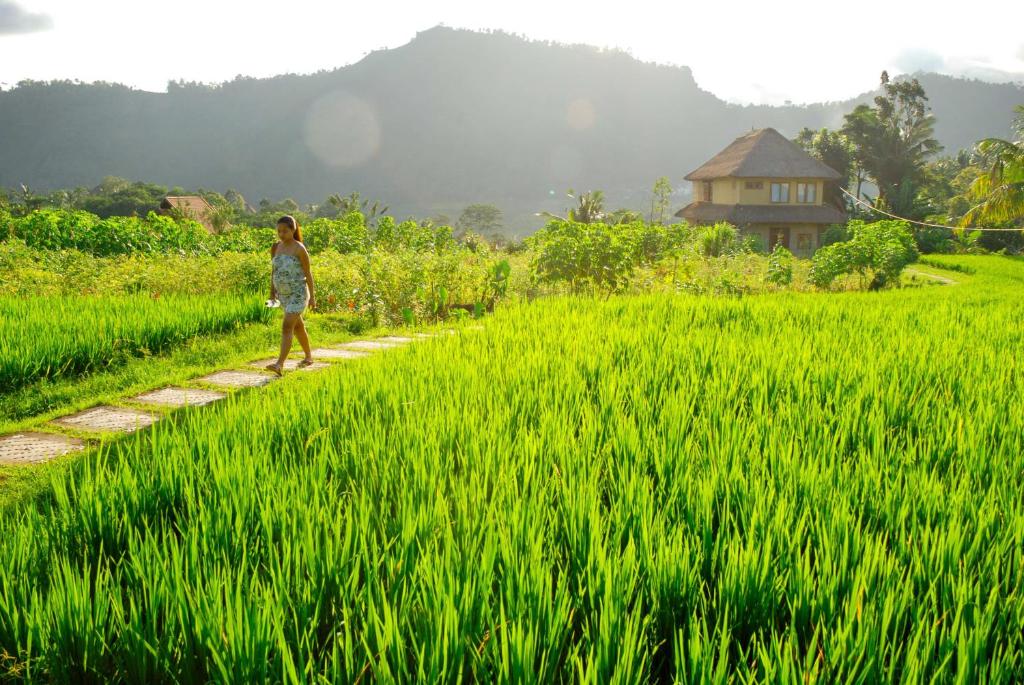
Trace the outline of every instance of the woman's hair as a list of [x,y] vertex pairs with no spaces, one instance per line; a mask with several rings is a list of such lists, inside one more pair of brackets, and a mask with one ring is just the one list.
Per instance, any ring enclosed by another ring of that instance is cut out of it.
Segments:
[[294,239],[299,242],[302,242],[301,230],[298,222],[292,215],[284,215],[278,219],[277,223],[278,225],[283,224],[288,225],[292,230]]

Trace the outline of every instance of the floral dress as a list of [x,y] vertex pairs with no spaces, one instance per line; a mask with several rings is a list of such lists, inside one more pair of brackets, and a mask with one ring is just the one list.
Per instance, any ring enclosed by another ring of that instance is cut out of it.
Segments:
[[272,260],[273,273],[272,278],[278,298],[281,303],[285,313],[294,314],[302,313],[308,304],[309,296],[305,275],[299,258],[289,254],[275,254]]

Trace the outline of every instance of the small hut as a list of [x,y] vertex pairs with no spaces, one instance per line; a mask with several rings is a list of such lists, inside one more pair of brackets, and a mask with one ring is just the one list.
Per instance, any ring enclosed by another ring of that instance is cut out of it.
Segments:
[[159,207],[158,213],[165,215],[179,214],[198,222],[211,234],[217,233],[212,218],[214,209],[203,197],[194,195],[192,196],[169,196],[164,198]]

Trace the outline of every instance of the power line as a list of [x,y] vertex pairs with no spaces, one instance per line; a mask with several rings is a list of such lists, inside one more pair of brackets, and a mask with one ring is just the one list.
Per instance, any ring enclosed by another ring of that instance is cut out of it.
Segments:
[[867,203],[848,192],[845,188],[839,187],[841,191],[857,203],[874,212],[902,221],[927,227],[947,229],[953,231],[979,231],[1002,232],[1010,231],[1019,232],[1024,231],[1022,228],[994,228],[956,227],[940,224],[918,221],[899,216],[877,208]]

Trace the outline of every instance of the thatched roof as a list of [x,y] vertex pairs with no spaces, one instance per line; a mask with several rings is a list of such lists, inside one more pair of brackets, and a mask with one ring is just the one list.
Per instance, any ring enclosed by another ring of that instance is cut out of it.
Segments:
[[812,157],[797,145],[772,128],[763,128],[739,137],[723,150],[699,168],[686,176],[687,180],[708,180],[731,177],[744,178],[799,178],[837,180],[841,177],[838,172]]
[[800,205],[790,204],[768,205],[727,205],[704,202],[693,202],[682,209],[674,215],[696,224],[704,224],[720,222],[726,222],[739,226],[770,223],[787,224],[801,223],[812,224],[824,224],[845,223],[846,215],[832,205]]
[[161,213],[167,213],[171,210],[177,210],[186,216],[193,219],[203,225],[211,234],[216,232],[208,214],[214,209],[202,196],[167,196],[160,204]]

